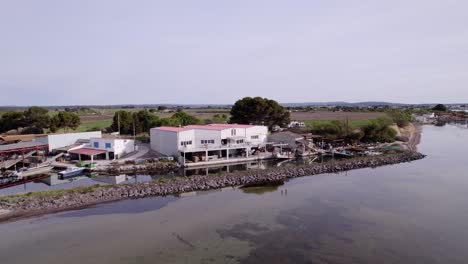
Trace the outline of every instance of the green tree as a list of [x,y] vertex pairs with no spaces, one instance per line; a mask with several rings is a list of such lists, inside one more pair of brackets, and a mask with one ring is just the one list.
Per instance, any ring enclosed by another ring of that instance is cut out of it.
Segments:
[[227,122],[229,119],[227,115],[223,114],[215,114],[213,117],[213,122],[216,123],[227,123]]
[[319,135],[331,140],[339,139],[343,139],[346,135],[346,127],[344,123],[340,121],[336,120],[335,120],[328,122],[324,123],[320,123],[314,126],[311,131],[314,134]]
[[8,111],[10,112],[6,112],[1,116],[0,121],[0,133],[6,132],[10,130],[17,129],[25,126],[25,121],[24,112],[12,111]]
[[284,126],[290,122],[290,116],[289,112],[275,101],[266,98],[256,97],[254,98],[250,97],[246,97],[242,99],[237,101],[231,109],[231,117],[230,122],[233,123],[247,124],[264,125],[271,127],[275,125]]
[[445,105],[441,104],[437,104],[436,106],[432,108],[432,110],[440,112],[445,112],[447,111],[447,107]]
[[72,112],[62,111],[52,118],[50,128],[52,132],[54,132],[60,128],[64,128],[64,129],[66,133],[68,129],[76,130],[79,126],[81,123],[81,121],[77,113]]
[[180,120],[179,119],[170,117],[171,118],[164,118],[160,119],[159,124],[159,126],[165,126],[176,127],[181,126]]
[[411,121],[412,119],[412,115],[410,111],[404,111],[397,109],[390,109],[392,110],[388,110],[387,113],[392,119],[394,123],[396,123],[398,127],[404,127],[408,125]]
[[362,141],[367,142],[394,142],[397,133],[394,129],[390,127],[393,122],[391,118],[383,116],[371,121],[369,124],[363,127],[363,131],[364,135],[363,136]]
[[[112,131],[116,132],[120,131],[121,135],[122,134],[133,134],[133,118],[132,113],[124,110],[120,110],[114,113],[113,122],[110,127]],[[119,122],[120,124],[120,130],[119,129]]]
[[[48,114],[49,111],[46,109],[41,107],[33,106],[24,111],[24,126],[28,128],[27,131],[38,133],[43,133],[44,128],[49,128],[51,120],[49,115]],[[30,132],[26,132],[24,133],[28,133]]]
[[165,106],[158,106],[157,110],[160,111],[166,110],[168,108]]
[[329,122],[320,123],[314,126],[311,130],[312,134],[320,135],[330,140],[343,139],[347,142],[352,143],[356,143],[360,141],[363,137],[363,133],[360,129],[354,128],[349,126],[345,121],[334,120]]
[[[141,110],[132,114],[132,119],[135,120],[135,130],[136,134],[139,134],[144,132],[148,132],[151,128],[159,125],[159,117],[151,113],[146,110]],[[133,134],[133,129],[132,132]]]
[[175,113],[171,118],[179,120],[180,125],[184,126],[188,125],[192,125],[199,124],[202,122],[194,116],[188,114],[182,111]]

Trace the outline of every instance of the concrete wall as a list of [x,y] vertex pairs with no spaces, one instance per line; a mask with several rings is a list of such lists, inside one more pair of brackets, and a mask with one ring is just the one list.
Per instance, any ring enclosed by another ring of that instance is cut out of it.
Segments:
[[[245,137],[246,135],[246,129],[244,128],[229,128],[221,131],[221,135],[222,139],[225,139],[229,137],[237,137],[235,136]],[[233,135],[232,131],[235,131],[235,134]]]
[[[195,144],[191,147],[200,148],[208,148],[219,147],[221,144],[221,131],[219,130],[208,130],[198,129],[194,132],[195,138]],[[201,140],[214,140],[214,143],[203,144],[202,145]]]
[[180,146],[180,142],[178,139],[178,132],[170,131],[159,130],[154,128],[150,130],[150,143],[151,149],[160,153],[164,155],[173,156],[178,156],[178,149]]
[[[264,144],[267,142],[268,132],[268,128],[265,126],[255,126],[247,128],[246,129],[246,137],[247,142],[250,142],[255,145],[256,144]],[[258,136],[258,139],[255,139],[251,137],[254,136]]]
[[49,144],[49,151],[51,151],[58,148],[65,147],[74,144],[78,139],[82,139],[101,138],[102,136],[102,132],[100,131],[95,131],[91,132],[68,133],[62,134],[54,134],[43,137],[36,138],[35,141],[47,144]]
[[[99,144],[97,149],[99,149],[106,150],[110,152],[114,152],[114,155],[118,155],[119,158],[123,155],[130,153],[135,151],[135,147],[134,140],[129,139],[107,138],[94,138],[90,139],[90,146],[91,148],[95,148],[95,143]],[[106,143],[110,143],[110,147],[106,147]]]

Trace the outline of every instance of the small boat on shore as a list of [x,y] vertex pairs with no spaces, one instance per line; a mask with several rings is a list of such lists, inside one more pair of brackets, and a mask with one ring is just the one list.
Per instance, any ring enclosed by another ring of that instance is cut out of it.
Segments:
[[351,152],[347,150],[342,150],[335,153],[335,155],[337,155],[345,157],[351,157],[355,155]]
[[353,153],[349,151],[344,149],[342,150],[337,150],[333,149],[326,152],[328,156],[333,156],[350,157],[354,156],[354,154]]
[[366,151],[365,151],[360,154],[362,156],[376,156],[384,154],[381,152],[370,150]]
[[281,152],[283,153],[278,152],[273,154],[273,158],[278,159],[291,159],[295,157],[295,155],[293,153],[289,152]]
[[77,176],[82,175],[84,172],[85,168],[79,167],[68,167],[67,169],[58,173],[58,175],[62,178]]
[[28,177],[40,174],[44,174],[49,173],[53,168],[50,166],[45,165],[41,166],[24,169],[20,169],[17,173],[14,173],[16,177],[21,178]]

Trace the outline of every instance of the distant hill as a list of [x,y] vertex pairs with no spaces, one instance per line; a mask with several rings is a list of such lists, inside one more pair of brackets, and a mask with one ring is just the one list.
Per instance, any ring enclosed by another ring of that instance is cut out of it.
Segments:
[[[116,105],[68,105],[46,106],[42,106],[49,109],[56,109],[73,108],[84,107],[101,109],[106,108],[156,108],[159,106],[166,106],[172,108],[182,107],[187,108],[230,108],[233,104],[120,104]],[[396,103],[375,101],[357,102],[352,102],[337,101],[333,102],[310,102],[288,103],[279,103],[286,107],[316,106],[338,106],[357,107],[380,106],[433,106],[437,103],[412,104]],[[18,110],[26,108],[30,106],[0,106],[0,111],[9,110]],[[468,103],[453,103],[451,104],[444,104],[448,106],[468,105]]]
[[342,106],[357,107],[378,106],[397,106],[412,105],[410,104],[393,103],[387,102],[383,102],[369,101],[367,102],[357,102],[353,103],[347,102],[315,102],[293,103],[283,103],[282,105],[291,107],[294,106]]

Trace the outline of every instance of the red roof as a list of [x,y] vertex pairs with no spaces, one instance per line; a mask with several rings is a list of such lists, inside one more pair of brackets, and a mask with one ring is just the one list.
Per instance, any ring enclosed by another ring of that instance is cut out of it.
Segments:
[[191,130],[183,127],[172,127],[162,126],[160,127],[153,128],[155,129],[167,131],[178,132],[187,130]]
[[253,125],[233,124],[211,124],[207,125],[190,125],[183,127],[169,127],[165,126],[154,128],[155,129],[174,132],[178,132],[185,131],[193,129],[217,130],[231,129],[234,128],[245,128],[252,127]]
[[74,149],[69,151],[69,153],[79,154],[91,156],[92,155],[97,155],[102,154],[107,152],[106,150],[102,150],[90,148],[80,148],[78,149]]
[[210,124],[209,126],[223,127],[228,128],[247,128],[252,127],[255,125],[243,124]]

